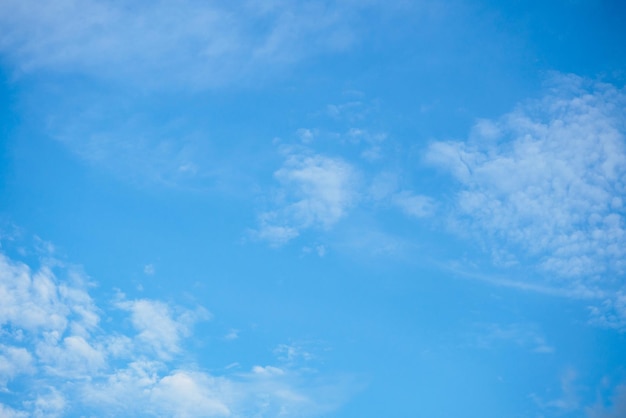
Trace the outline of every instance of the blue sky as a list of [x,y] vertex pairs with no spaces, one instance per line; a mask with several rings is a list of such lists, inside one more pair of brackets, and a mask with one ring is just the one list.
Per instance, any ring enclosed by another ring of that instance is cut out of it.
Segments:
[[0,417],[345,417],[617,418],[626,416],[626,91],[625,8],[622,2],[606,0],[503,1],[194,1],[58,1],[4,0],[0,8]]

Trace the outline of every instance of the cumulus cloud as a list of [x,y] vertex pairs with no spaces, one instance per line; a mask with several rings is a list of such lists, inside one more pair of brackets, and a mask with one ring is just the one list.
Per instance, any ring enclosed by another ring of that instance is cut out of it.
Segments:
[[358,176],[356,169],[342,159],[329,157],[318,154],[290,154],[282,168],[275,172],[275,177],[281,185],[278,202],[280,207],[275,210],[262,214],[260,218],[261,224],[255,235],[259,238],[264,239],[275,245],[281,245],[296,237],[303,229],[314,228],[329,229],[345,216],[358,198],[357,186]]
[[433,142],[428,149],[427,160],[451,173],[461,186],[456,196],[453,218],[458,231],[464,231],[483,243],[495,253],[504,250],[573,286],[581,284],[613,292],[622,285],[618,279],[626,269],[626,232],[624,198],[626,191],[626,92],[611,85],[586,80],[575,76],[560,75],[553,78],[551,87],[543,98],[521,104],[513,111],[494,121],[480,120],[466,142]]
[[21,374],[28,374],[34,371],[33,357],[25,348],[0,345],[0,391],[5,387],[8,381]]
[[186,310],[176,317],[174,317],[172,310],[168,304],[158,301],[141,299],[132,301],[122,300],[116,304],[120,308],[130,312],[132,324],[138,333],[136,337],[142,343],[142,347],[151,349],[161,358],[167,358],[181,351],[180,340],[190,334],[193,323],[201,319],[209,319],[210,315],[205,309],[199,308],[194,312]]
[[208,417],[231,416],[231,410],[225,403],[231,403],[232,399],[228,392],[229,379],[213,377],[205,373],[193,371],[174,370],[162,376],[158,375],[164,365],[148,361],[136,361],[110,375],[104,380],[82,387],[81,396],[95,409],[106,408],[118,415],[148,414],[149,416],[196,417]]
[[193,355],[185,350],[184,339],[191,336],[195,322],[209,319],[210,315],[204,308],[187,309],[157,300],[128,298],[121,294],[113,301],[116,308],[128,314],[128,322],[135,332],[123,333],[120,324],[106,324],[111,331],[102,328],[100,319],[104,311],[97,307],[87,290],[84,280],[59,278],[72,275],[62,263],[49,259],[36,269],[0,253],[0,362],[0,390],[15,394],[7,404],[0,404],[0,417],[60,417],[77,413],[90,415],[195,417],[298,416],[316,415],[334,408],[339,404],[336,397],[325,399],[320,392],[331,386],[335,392],[345,393],[346,382],[330,382],[309,371],[309,375],[295,368],[280,368],[271,365],[253,367],[250,372],[216,376],[196,366],[187,366],[181,359]]

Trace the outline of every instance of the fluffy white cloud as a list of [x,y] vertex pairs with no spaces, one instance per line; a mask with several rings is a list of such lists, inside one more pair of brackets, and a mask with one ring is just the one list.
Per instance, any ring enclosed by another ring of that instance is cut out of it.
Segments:
[[[78,414],[129,416],[169,416],[181,418],[202,417],[294,416],[317,415],[334,408],[340,403],[336,397],[327,398],[320,393],[328,387],[341,394],[345,393],[345,382],[322,382],[317,375],[308,376],[294,368],[263,367],[255,366],[250,373],[237,373],[231,370],[229,375],[215,376],[198,368],[183,364],[181,359],[193,355],[184,350],[183,338],[191,336],[194,322],[209,319],[209,314],[203,307],[191,310],[148,299],[131,300],[120,294],[113,306],[129,314],[129,321],[136,333],[127,335],[120,332],[120,324],[108,324],[114,331],[107,331],[99,326],[101,313],[85,288],[83,280],[56,260],[46,261],[35,271],[22,262],[15,261],[0,253],[0,361],[0,390],[15,393],[14,401],[0,407],[0,417],[59,417]],[[74,277],[71,281],[59,278],[60,274]]]
[[479,121],[467,142],[435,142],[429,147],[427,160],[451,172],[463,188],[456,194],[455,221],[459,230],[465,230],[497,252],[502,249],[538,266],[542,270],[562,279],[574,286],[598,287],[607,291],[614,291],[622,285],[618,279],[626,269],[626,231],[624,197],[626,193],[626,93],[614,86],[582,79],[575,76],[556,76],[548,93],[541,99],[523,103],[512,112],[495,121]]
[[0,391],[5,387],[7,382],[20,374],[31,373],[34,371],[33,358],[31,354],[25,348],[0,345]]
[[298,235],[301,230],[314,227],[328,229],[338,222],[354,204],[359,197],[357,192],[358,176],[357,172],[350,164],[339,158],[332,158],[317,154],[290,154],[282,168],[275,172],[275,176],[281,185],[278,201],[279,209],[262,214],[260,218],[261,225],[255,236],[264,239],[275,245],[281,245]]
[[131,313],[131,321],[138,334],[136,338],[142,343],[142,347],[151,349],[161,358],[168,358],[181,351],[180,342],[182,338],[189,335],[194,322],[203,319],[209,319],[210,315],[206,310],[199,308],[195,311],[184,311],[175,318],[169,305],[159,301],[141,299],[129,301],[122,300],[117,303],[118,307]]
[[227,404],[232,404],[233,399],[230,393],[231,382],[227,378],[213,377],[206,373],[196,371],[174,370],[163,375],[164,364],[150,361],[136,361],[129,364],[127,368],[118,369],[103,379],[90,385],[82,385],[81,396],[96,410],[105,408],[117,415],[131,415],[168,416],[184,418],[191,417],[207,417],[230,416],[232,412]]
[[1,404],[0,405],[0,418],[27,418],[29,415],[25,412],[16,410],[5,405]]
[[289,206],[287,210],[296,223],[304,227],[318,225],[327,228],[335,224],[352,204],[355,198],[354,187],[356,176],[352,167],[341,159],[335,158],[330,158],[319,155],[308,156],[294,155],[289,158],[283,167],[275,173],[276,178],[291,192],[295,199]]

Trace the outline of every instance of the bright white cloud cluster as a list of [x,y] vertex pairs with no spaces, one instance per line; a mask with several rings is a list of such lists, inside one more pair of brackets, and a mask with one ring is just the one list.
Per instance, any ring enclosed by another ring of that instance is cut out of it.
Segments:
[[573,76],[556,76],[548,94],[540,100],[529,101],[498,120],[478,122],[468,142],[434,142],[429,148],[427,158],[431,162],[450,171],[463,187],[457,194],[455,211],[457,226],[473,232],[473,236],[489,245],[496,254],[502,251],[532,260],[543,270],[574,283],[613,292],[624,284],[619,281],[626,268],[626,135],[626,93],[610,85],[586,80]]
[[290,154],[283,167],[275,172],[275,176],[282,186],[278,199],[282,207],[278,210],[261,214],[261,227],[256,233],[259,238],[264,239],[275,245],[281,245],[298,235],[301,230],[313,227],[328,229],[339,221],[356,202],[359,178],[356,169],[340,158],[332,158],[321,155],[307,154]]
[[[96,306],[79,275],[59,266],[57,261],[53,266],[45,264],[36,271],[0,253],[0,391],[13,394],[14,403],[0,404],[0,417],[51,417],[92,415],[197,417],[310,416],[325,412],[340,404],[337,396],[325,400],[317,392],[330,384],[335,392],[342,393],[341,382],[315,381],[321,378],[311,371],[309,378],[293,367],[256,366],[248,373],[233,372],[227,376],[214,376],[194,366],[187,366],[180,361],[184,351],[183,338],[190,335],[195,322],[209,318],[208,312],[202,308],[192,310],[174,307],[161,301],[144,299],[132,300],[119,296],[114,306],[128,313],[134,333],[122,333],[116,325],[106,324],[112,331],[106,331],[100,323],[103,312]],[[60,280],[54,272],[59,269],[73,276],[72,281]]]
[[545,270],[564,276],[576,276],[623,272],[626,265],[626,228],[624,221],[626,186],[626,139],[624,135],[626,94],[612,86],[599,83],[592,84],[573,76],[560,78],[550,94],[541,100],[527,103],[496,121],[480,121],[468,142],[436,142],[431,145],[428,154],[429,160],[451,171],[464,187],[457,195],[457,209],[459,214],[466,217],[468,227],[490,237],[496,242],[508,247],[521,247],[527,254],[537,257]]
[[[341,221],[355,211],[374,213],[382,209],[398,210],[410,218],[424,218],[432,216],[436,212],[437,204],[433,198],[402,188],[399,172],[386,170],[386,163],[383,159],[388,134],[352,127],[342,131],[326,131],[322,129],[299,129],[296,133],[302,144],[284,146],[280,149],[285,156],[283,166],[273,173],[278,186],[271,198],[272,210],[263,212],[259,217],[259,226],[254,233],[255,237],[266,241],[275,246],[280,246],[297,237],[305,230],[329,231]],[[338,150],[333,157],[315,150],[325,147]],[[372,231],[360,230],[358,240],[363,244],[365,235],[372,236]],[[353,121],[349,117],[347,121],[351,126]],[[310,251],[310,247],[305,247],[305,251]],[[378,236],[374,241],[381,241]],[[335,117],[340,118],[339,112]]]

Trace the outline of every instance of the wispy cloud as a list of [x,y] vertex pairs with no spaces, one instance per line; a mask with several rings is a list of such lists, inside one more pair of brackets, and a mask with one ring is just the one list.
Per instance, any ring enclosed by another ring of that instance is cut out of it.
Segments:
[[535,325],[523,323],[497,324],[479,324],[475,325],[476,331],[470,334],[470,344],[476,347],[481,348],[491,349],[505,343],[511,344],[531,351],[537,353],[546,354],[555,352],[555,348],[547,343],[546,339]]
[[626,416],[626,385],[622,384],[617,386],[614,391],[612,398],[610,401],[609,405],[600,403],[586,409],[586,416],[589,418],[620,418]]
[[164,302],[143,299],[135,300],[121,300],[116,302],[116,306],[130,313],[133,326],[138,333],[135,338],[141,342],[143,347],[153,351],[161,359],[167,359],[181,351],[180,343],[183,338],[189,336],[193,324],[199,320],[206,320],[210,318],[210,314],[205,309],[200,307],[193,311],[184,310],[175,316],[170,306]]
[[[47,120],[45,133],[61,143],[71,152],[81,160],[106,171],[116,177],[138,185],[153,185],[183,188],[207,188],[219,178],[223,167],[216,164],[211,164],[215,157],[211,148],[212,144],[206,133],[188,131],[189,122],[186,118],[173,116],[156,118],[136,110],[130,110],[120,103],[118,98],[96,96],[92,98],[93,93],[87,93],[84,98],[77,92],[72,100],[80,103],[68,103],[67,97],[58,97],[58,102],[50,103],[44,99],[35,106],[49,106],[45,111]],[[153,105],[160,101],[154,98]],[[134,103],[139,108],[144,104]]]
[[132,80],[135,84],[165,87],[173,84],[200,87],[216,86],[252,76],[263,77],[312,55],[343,50],[356,43],[363,32],[359,19],[360,10],[381,7],[383,3],[372,2],[333,1],[322,4],[310,1],[299,2],[271,1],[200,2],[192,1],[122,4],[113,1],[91,0],[80,2],[64,0],[43,4],[33,1],[7,0],[0,7],[0,25],[3,34],[0,38],[0,49],[10,60],[19,73],[30,73],[39,71],[82,74],[120,81]]

